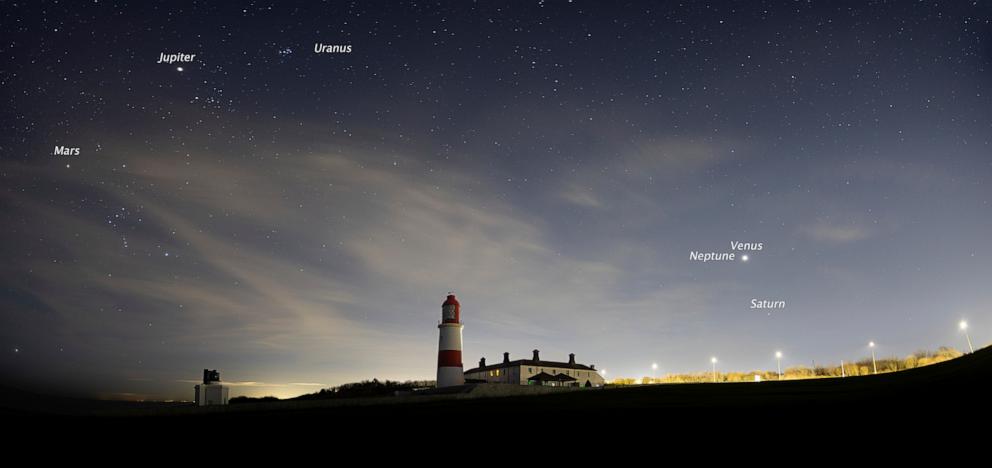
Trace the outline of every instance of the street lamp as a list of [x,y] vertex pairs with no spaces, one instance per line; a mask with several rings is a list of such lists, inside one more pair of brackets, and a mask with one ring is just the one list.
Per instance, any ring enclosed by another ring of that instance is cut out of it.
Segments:
[[775,356],[777,360],[778,370],[778,377],[780,381],[782,379],[781,360],[782,356],[782,352],[780,351],[776,351]]
[[715,365],[717,362],[717,358],[715,357],[711,357],[712,373],[713,378],[713,382],[716,382],[717,380],[716,374]]
[[656,372],[658,368],[658,364],[656,363],[652,363],[652,380],[656,379]]
[[874,350],[875,344],[872,340],[870,343],[869,341],[869,346],[871,349],[872,356],[873,370],[873,374],[877,374],[877,368],[876,363],[875,354]]
[[970,337],[967,331],[968,325],[966,321],[962,320],[959,324],[959,328],[964,332],[967,340],[970,352],[970,354],[974,352],[972,344],[970,340]]

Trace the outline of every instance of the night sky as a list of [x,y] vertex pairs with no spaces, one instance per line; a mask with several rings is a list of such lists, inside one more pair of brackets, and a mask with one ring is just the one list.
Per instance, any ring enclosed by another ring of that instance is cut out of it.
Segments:
[[[869,356],[870,339],[881,357],[946,346],[967,349],[957,322],[966,318],[976,347],[992,340],[992,11],[988,2],[575,2],[255,2],[245,8],[230,2],[22,2],[3,5],[0,77],[0,369],[4,385],[103,398],[191,399],[203,368],[218,369],[234,395],[292,396],[360,379],[434,379],[441,303],[450,290],[462,301],[465,369],[487,360],[528,358],[535,347],[544,359],[567,360],[568,353],[616,378],[668,373],[708,371],[714,355],[721,371],[775,369],[774,351],[784,352],[783,365],[833,364]],[[731,241],[763,244],[747,261],[692,261],[691,252],[729,253]],[[751,309],[751,299],[785,301],[785,309]],[[316,53],[314,44],[351,45],[350,52]],[[158,63],[161,54],[194,54],[188,63]],[[55,155],[58,146],[79,149],[79,154]]]

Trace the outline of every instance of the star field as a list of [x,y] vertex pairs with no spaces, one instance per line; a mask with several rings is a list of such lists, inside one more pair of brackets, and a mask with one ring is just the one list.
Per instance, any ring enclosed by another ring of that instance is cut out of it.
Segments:
[[[640,377],[656,361],[663,372],[706,371],[714,354],[724,368],[742,370],[774,367],[773,350],[782,349],[792,365],[861,358],[870,339],[882,355],[901,356],[925,347],[962,346],[956,323],[967,318],[976,342],[992,341],[989,240],[992,235],[992,9],[982,2],[635,2],[616,4],[574,0],[529,2],[250,2],[245,6],[190,2],[17,2],[3,8],[0,129],[0,231],[4,261],[0,267],[0,367],[5,385],[56,385],[73,393],[110,398],[188,398],[202,368],[219,368],[238,394],[290,396],[365,378],[428,379],[434,374],[439,306],[450,289],[462,303],[466,362],[538,349],[551,360],[572,354],[618,376]],[[692,262],[690,252],[728,252],[733,241],[763,243],[761,251],[738,252],[734,261]],[[750,310],[754,299],[786,302],[784,309]],[[350,52],[315,52],[317,44],[350,45]],[[158,63],[161,54],[193,54],[190,61]],[[59,146],[79,149],[79,155],[52,153]]]

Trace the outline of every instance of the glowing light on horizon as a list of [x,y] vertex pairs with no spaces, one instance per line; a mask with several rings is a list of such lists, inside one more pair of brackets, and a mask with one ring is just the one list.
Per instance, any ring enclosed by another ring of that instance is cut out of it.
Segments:
[[970,353],[974,352],[973,346],[970,339],[970,336],[967,331],[968,325],[966,321],[962,320],[959,324],[959,328],[965,333],[966,338]]
[[876,344],[872,341],[869,342],[869,347],[871,348],[872,358],[872,362],[873,374],[877,374],[877,368],[875,354],[874,349],[875,345]]

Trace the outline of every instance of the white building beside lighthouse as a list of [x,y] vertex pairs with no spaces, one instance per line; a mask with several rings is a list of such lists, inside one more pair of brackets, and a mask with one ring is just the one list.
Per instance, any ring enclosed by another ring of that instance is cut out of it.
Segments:
[[485,358],[480,359],[478,368],[468,369],[464,374],[466,381],[476,383],[496,383],[522,385],[532,385],[562,387],[602,387],[605,383],[603,376],[596,370],[594,365],[587,365],[576,363],[574,354],[570,354],[567,362],[541,360],[538,350],[534,350],[532,359],[523,359],[511,361],[508,352],[503,354],[503,362],[487,365]]
[[449,293],[442,306],[442,320],[439,324],[439,343],[437,377],[436,381],[438,388],[461,385],[465,383],[462,362],[462,330],[463,326],[460,320],[460,305],[453,293]]

